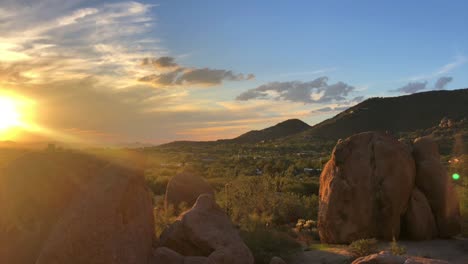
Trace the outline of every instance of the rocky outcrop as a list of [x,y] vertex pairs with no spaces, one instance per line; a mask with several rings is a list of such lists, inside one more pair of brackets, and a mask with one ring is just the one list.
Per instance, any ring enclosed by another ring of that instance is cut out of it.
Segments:
[[18,264],[47,263],[134,263],[134,261],[146,261],[151,252],[153,227],[152,202],[142,177],[135,172],[86,155],[65,151],[30,153],[11,163],[0,176],[0,210],[3,214],[0,218],[0,263]]
[[416,185],[427,198],[431,207],[437,225],[439,236],[445,238],[458,234],[461,230],[460,221],[461,219],[458,198],[454,186],[444,167],[441,163],[437,143],[429,137],[423,137],[415,140],[413,148],[414,158],[416,162],[417,171],[416,178]]
[[[250,251],[241,239],[237,231],[228,217],[216,203],[212,195],[206,194],[202,194],[197,200],[192,209],[180,216],[178,220],[164,231],[160,238],[160,242],[161,246],[171,249],[181,255],[186,259],[189,257],[201,257],[196,261],[207,261],[202,263],[225,264],[250,264],[254,263],[253,257]],[[176,260],[175,254],[170,253],[165,249],[156,251],[156,259],[169,255]]]
[[209,194],[214,195],[213,189],[211,187],[204,179],[192,173],[188,172],[184,172],[175,176],[169,181],[166,189],[165,200],[165,208],[167,209],[168,205],[171,204],[177,208],[181,203],[185,203],[185,206],[192,207],[198,197],[202,194]]
[[48,238],[45,242],[36,264],[52,264],[71,263],[112,263],[116,264],[139,263],[147,263],[151,256],[154,227],[152,212],[152,199],[144,184],[143,177],[137,177],[130,171],[117,167],[110,166],[104,169],[99,177],[96,177],[85,192],[74,200],[54,227]]
[[332,156],[322,172],[320,181],[318,227],[321,241],[328,243],[349,243],[359,239],[372,237],[386,240],[397,239],[401,234],[408,238],[418,240],[439,237],[450,237],[460,232],[460,214],[457,196],[452,183],[441,163],[436,143],[431,138],[422,138],[415,140],[413,150],[408,146],[386,134],[371,132],[367,132],[352,136],[345,140],[338,142],[333,151]]
[[105,164],[86,155],[66,152],[33,152],[25,155],[10,163],[0,175],[0,263],[23,264],[35,263],[37,257],[45,240],[53,227],[73,199],[86,189],[90,180],[94,177],[96,172]]
[[382,252],[359,258],[352,262],[352,264],[448,264],[448,262],[440,260],[409,256],[396,256],[386,251],[382,251]]
[[355,135],[337,144],[333,151],[331,159],[326,165],[321,175],[319,196],[320,196],[318,223],[319,234],[322,241],[328,243],[349,243],[358,239],[372,237],[390,240],[394,237],[398,238],[400,231],[400,220],[406,209],[414,185],[415,171],[415,165],[411,155],[410,149],[387,134],[367,132]]

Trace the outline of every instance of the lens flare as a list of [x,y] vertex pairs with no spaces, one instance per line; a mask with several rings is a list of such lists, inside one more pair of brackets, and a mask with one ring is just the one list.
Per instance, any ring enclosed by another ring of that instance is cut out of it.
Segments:
[[459,180],[460,179],[460,175],[458,173],[454,173],[452,176],[453,180]]

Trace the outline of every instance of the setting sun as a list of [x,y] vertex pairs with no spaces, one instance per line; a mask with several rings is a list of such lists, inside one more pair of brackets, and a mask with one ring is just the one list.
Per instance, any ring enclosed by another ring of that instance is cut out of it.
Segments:
[[18,106],[14,99],[6,97],[0,97],[0,132],[21,125],[21,117]]

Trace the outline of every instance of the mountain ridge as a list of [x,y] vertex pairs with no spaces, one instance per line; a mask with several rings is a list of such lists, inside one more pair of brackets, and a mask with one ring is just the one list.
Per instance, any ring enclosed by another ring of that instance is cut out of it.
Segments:
[[280,140],[286,142],[301,141],[321,138],[333,140],[350,136],[357,133],[368,131],[379,131],[397,133],[429,128],[437,125],[443,117],[458,120],[468,117],[468,88],[453,90],[438,90],[391,97],[375,97],[369,98],[343,111],[332,117],[312,126],[298,119],[289,119],[261,130],[253,130],[232,139],[222,139],[214,141],[174,141],[160,146],[176,144],[207,144],[228,143],[258,143],[263,141]]

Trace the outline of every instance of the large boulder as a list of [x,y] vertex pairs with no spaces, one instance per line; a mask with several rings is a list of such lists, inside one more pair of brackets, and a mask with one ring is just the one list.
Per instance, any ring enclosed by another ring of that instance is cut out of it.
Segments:
[[336,145],[331,158],[326,165],[320,178],[318,228],[321,241],[327,243],[349,243],[358,239],[373,237],[390,241],[394,236],[397,240],[400,233],[400,220],[405,212],[413,189],[416,171],[410,148],[387,134],[372,132],[366,132],[349,137]]
[[105,163],[87,155],[62,151],[58,152],[35,152],[27,154],[10,163],[0,174],[0,263],[21,264],[27,264],[34,263],[39,253],[43,243],[52,228],[73,199],[80,197],[80,193],[86,189],[90,181]]
[[214,192],[211,186],[202,178],[193,173],[189,172],[183,172],[175,176],[169,181],[166,189],[165,200],[165,209],[171,204],[177,208],[181,203],[185,203],[186,206],[190,207],[194,204],[198,197],[202,194],[207,194],[214,195]]
[[238,232],[227,215],[216,203],[212,195],[206,194],[202,194],[197,200],[192,209],[181,215],[177,221],[165,230],[163,232],[160,238],[160,242],[161,246],[169,248],[186,257],[198,256],[199,257],[207,257],[209,261],[215,264],[253,264],[254,260],[250,251],[239,236]]
[[19,264],[44,263],[130,263],[134,260],[146,259],[150,253],[153,236],[152,202],[142,177],[135,172],[93,157],[88,155],[65,151],[32,152],[11,163],[0,175],[0,210],[3,214],[0,218],[0,263]]
[[85,264],[112,263],[116,264],[139,263],[148,263],[152,252],[154,225],[152,210],[152,199],[142,177],[135,176],[133,171],[113,166],[109,166],[102,171],[100,176],[95,178],[86,191],[72,202],[55,226],[45,243],[35,264],[87,263]]
[[413,153],[416,164],[417,171],[416,178],[416,185],[422,192],[426,196],[431,207],[434,215],[440,237],[450,237],[457,234],[461,231],[461,220],[458,197],[453,184],[443,165],[441,164],[437,143],[430,137],[417,138],[413,145]]
[[435,220],[430,207],[429,203],[424,195],[418,188],[414,188],[409,203],[408,208],[405,214],[404,219],[404,225],[403,235],[407,238],[414,240],[426,240],[431,239],[437,237],[437,228]]

